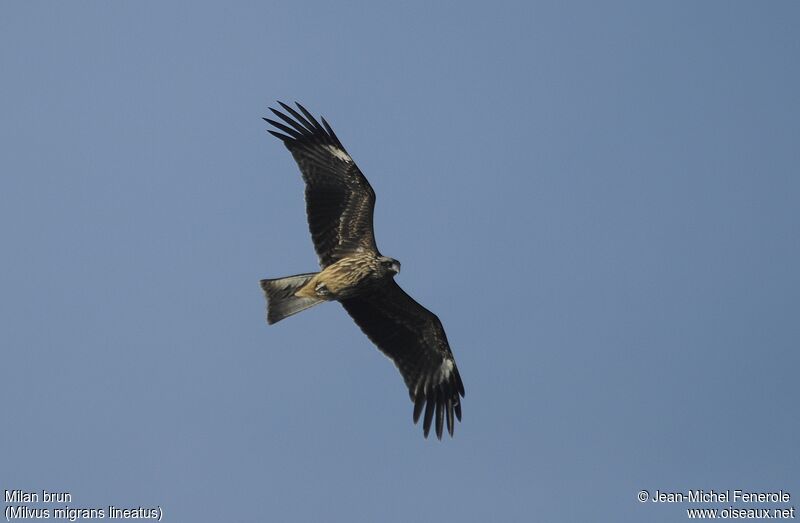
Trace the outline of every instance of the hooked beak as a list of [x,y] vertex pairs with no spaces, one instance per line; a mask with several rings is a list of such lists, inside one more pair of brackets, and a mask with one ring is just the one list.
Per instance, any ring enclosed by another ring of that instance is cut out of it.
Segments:
[[399,274],[401,270],[401,266],[399,262],[396,261],[392,263],[391,268],[391,269],[395,274]]

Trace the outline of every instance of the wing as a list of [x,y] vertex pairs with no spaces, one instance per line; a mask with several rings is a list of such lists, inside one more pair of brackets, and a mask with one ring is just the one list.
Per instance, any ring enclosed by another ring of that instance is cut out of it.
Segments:
[[424,407],[425,413],[423,425],[424,435],[428,436],[434,414],[436,415],[436,435],[441,440],[444,418],[451,437],[454,430],[454,416],[461,420],[460,396],[464,397],[464,387],[442,325],[437,316],[423,307],[401,289],[393,279],[371,293],[340,302],[362,330],[397,366],[409,390],[410,396],[415,405],[413,416],[414,424],[418,421]]
[[308,221],[313,242],[323,268],[333,263],[348,253],[361,248],[377,252],[373,229],[374,191],[324,118],[321,125],[301,104],[296,104],[302,114],[285,104],[278,102],[290,116],[271,108],[272,112],[284,123],[266,118],[263,119],[282,132],[268,130],[271,134],[281,139],[292,154],[300,169],[306,185],[305,195]]

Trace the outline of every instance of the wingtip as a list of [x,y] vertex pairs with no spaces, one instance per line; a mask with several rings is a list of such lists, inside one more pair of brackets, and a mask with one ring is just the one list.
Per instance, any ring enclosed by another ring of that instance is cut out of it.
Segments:
[[[292,133],[286,133],[297,140],[312,139],[320,141],[324,144],[332,145],[336,146],[347,154],[345,149],[329,124],[324,117],[320,117],[322,124],[317,120],[311,112],[306,109],[304,105],[297,101],[293,101],[297,109],[279,100],[275,100],[278,105],[285,113],[280,110],[270,106],[269,109],[273,114],[302,136],[296,136]],[[275,125],[274,121],[264,118],[263,119],[273,125]],[[283,123],[279,128],[285,132]]]
[[[411,399],[414,404],[412,418],[415,425],[423,418],[423,434],[426,439],[432,431],[439,440],[443,439],[445,431],[452,437],[454,436],[456,420],[461,421],[462,417],[460,400],[456,389],[443,390],[440,386],[426,393],[420,392],[416,395],[411,391]],[[425,415],[421,416],[424,409]]]
[[450,436],[452,439],[454,432],[454,418],[453,405],[452,400],[448,399],[446,403],[446,412],[445,410],[447,424],[447,428]]
[[283,141],[284,143],[288,142],[292,140],[292,138],[288,136],[282,134],[268,129],[267,132],[279,139]]
[[421,393],[416,400],[414,406],[413,413],[412,417],[414,424],[417,424],[421,415],[424,406],[425,404],[424,397]]
[[434,402],[429,398],[427,398],[424,418],[423,423],[423,429],[425,437],[427,437],[430,431],[433,418],[434,414]]
[[[310,113],[302,104],[295,100],[294,102],[295,104],[307,117],[310,116]],[[313,116],[310,117],[313,118]]]
[[440,396],[436,403],[436,434],[438,439],[441,440],[443,432],[444,410],[444,405],[442,400]]

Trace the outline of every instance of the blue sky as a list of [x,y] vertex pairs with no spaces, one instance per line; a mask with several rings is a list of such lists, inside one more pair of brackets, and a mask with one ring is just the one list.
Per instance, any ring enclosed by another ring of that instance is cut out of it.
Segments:
[[[316,2],[4,3],[0,10],[0,170],[2,415],[0,489],[69,491],[75,507],[162,506],[165,521],[683,521],[690,504],[638,503],[638,490],[784,490],[799,498],[800,243],[800,94],[800,8],[795,2],[717,2],[330,3]],[[465,383],[464,419],[452,441],[423,440],[401,379],[337,304],[326,304],[268,328],[258,279],[315,270],[316,260],[307,229],[300,176],[289,154],[261,120],[275,100],[298,101],[330,122],[377,192],[375,227],[380,250],[404,263],[398,283],[442,319]]]

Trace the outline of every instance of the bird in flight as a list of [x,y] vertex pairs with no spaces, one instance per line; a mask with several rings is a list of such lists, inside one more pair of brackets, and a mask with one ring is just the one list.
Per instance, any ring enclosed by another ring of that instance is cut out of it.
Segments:
[[372,342],[396,365],[404,380],[413,404],[413,422],[417,423],[424,409],[423,429],[426,439],[435,416],[437,437],[441,440],[445,422],[450,436],[454,433],[455,419],[461,420],[461,399],[464,395],[464,387],[440,320],[401,289],[393,277],[400,272],[400,261],[380,254],[375,241],[373,223],[375,196],[373,189],[324,118],[321,125],[299,102],[296,109],[278,101],[285,112],[269,108],[280,121],[263,118],[276,129],[267,131],[284,142],[299,166],[305,185],[306,208],[310,232],[322,271],[272,279],[263,279],[260,283],[267,300],[267,323],[272,324],[325,301],[338,301]]

